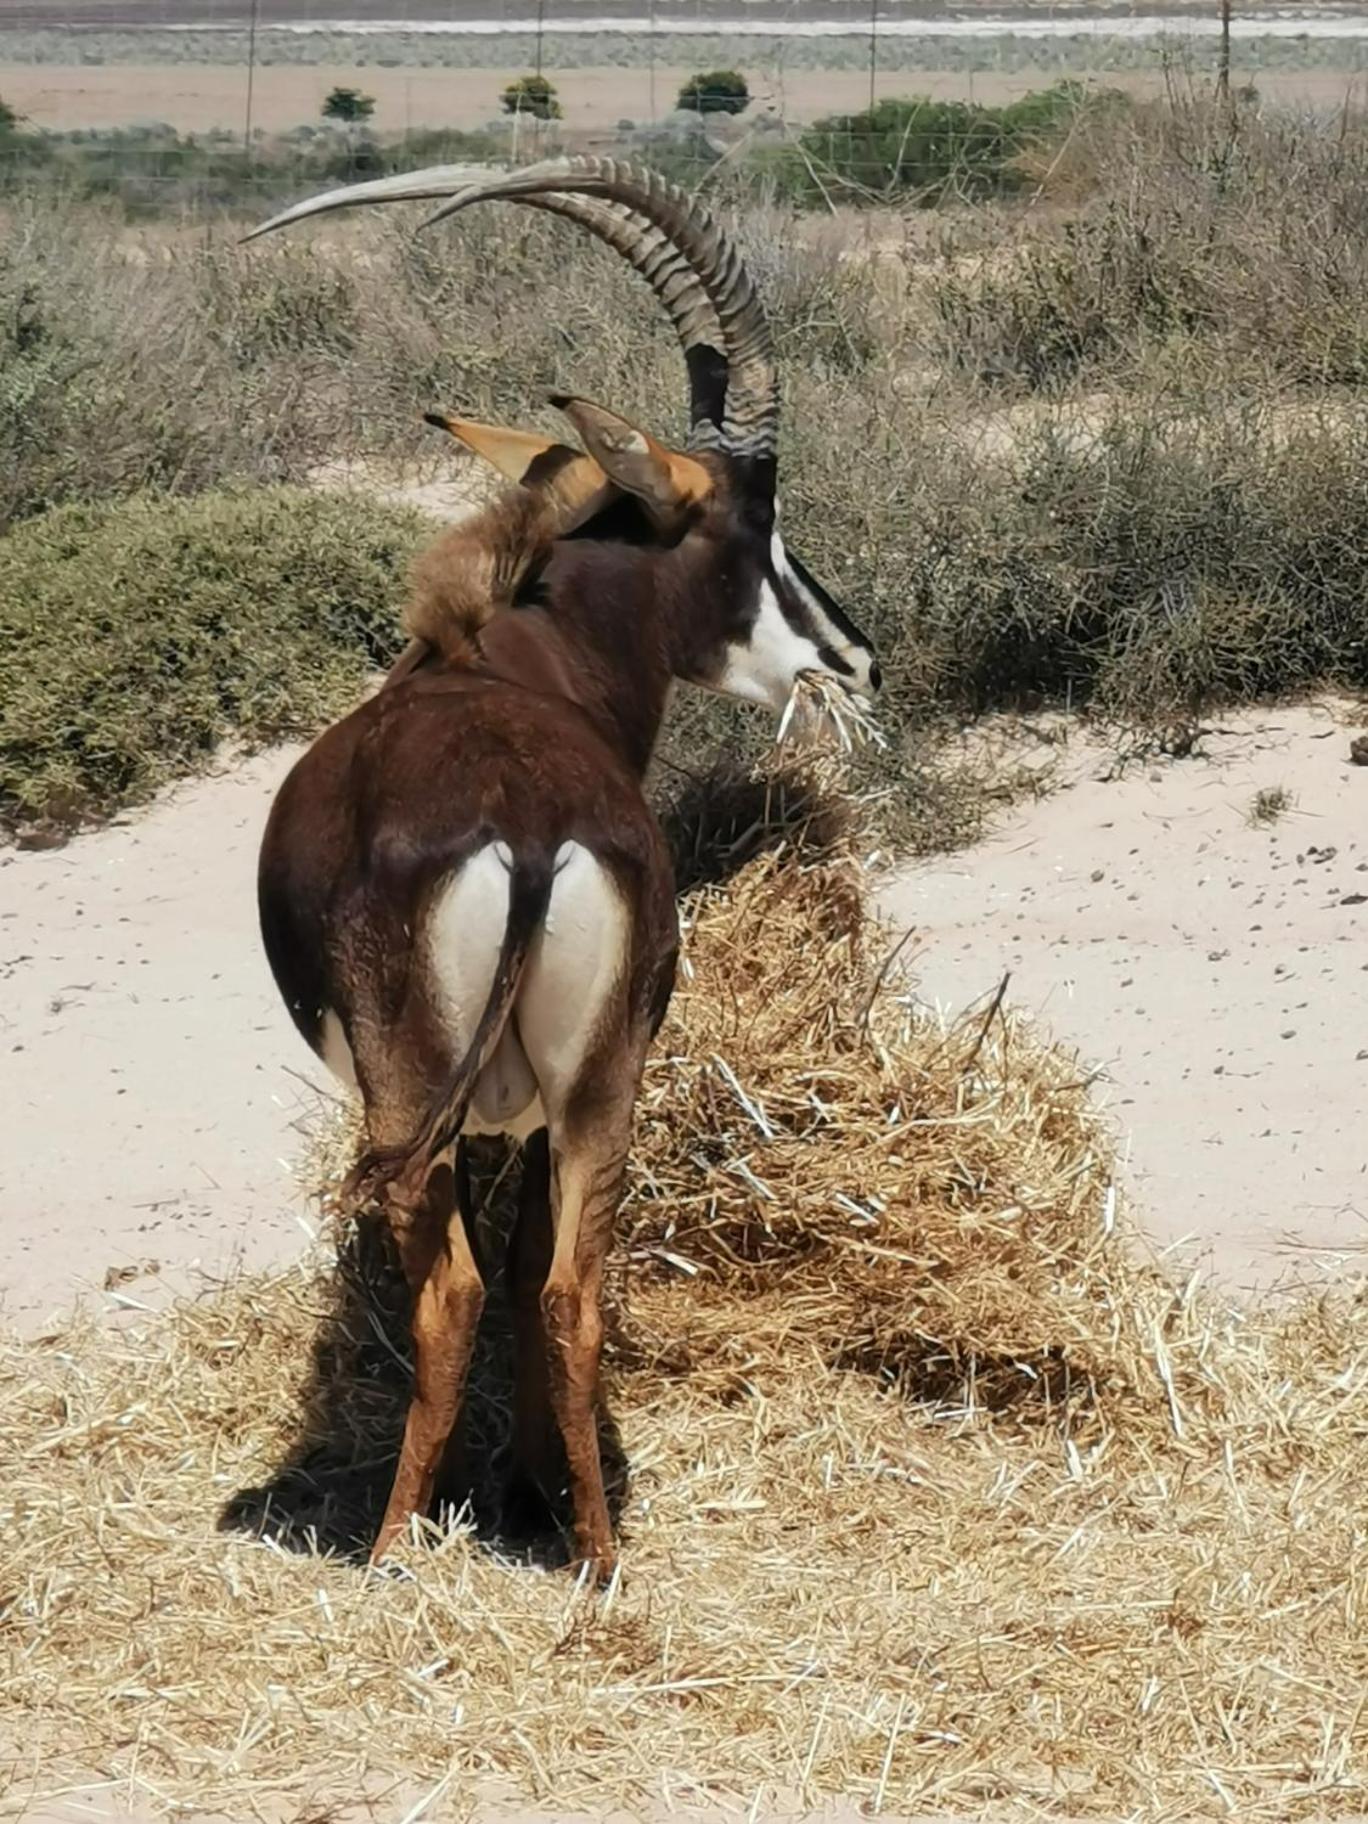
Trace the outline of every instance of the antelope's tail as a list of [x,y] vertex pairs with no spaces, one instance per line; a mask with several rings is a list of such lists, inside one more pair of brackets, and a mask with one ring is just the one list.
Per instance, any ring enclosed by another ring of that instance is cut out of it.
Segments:
[[377,1197],[390,1186],[401,1187],[406,1198],[419,1195],[434,1164],[461,1135],[481,1072],[493,1054],[514,1004],[532,942],[545,920],[555,871],[549,857],[516,857],[511,861],[509,910],[493,982],[466,1052],[431,1102],[417,1131],[409,1141],[397,1147],[367,1149],[345,1181],[342,1192],[343,1207],[356,1207]]

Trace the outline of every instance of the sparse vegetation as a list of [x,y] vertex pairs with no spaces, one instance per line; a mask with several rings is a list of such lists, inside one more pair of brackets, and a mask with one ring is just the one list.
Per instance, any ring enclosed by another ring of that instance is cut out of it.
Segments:
[[1294,808],[1295,798],[1288,788],[1280,785],[1260,788],[1253,797],[1248,814],[1248,820],[1254,827],[1267,827],[1277,822]]
[[83,196],[115,201],[129,220],[156,219],[180,225],[187,214],[204,215],[226,210],[250,216],[309,187],[416,168],[426,163],[495,160],[507,154],[508,139],[498,132],[435,128],[390,137],[370,132],[367,121],[330,121],[327,126],[306,125],[276,137],[256,136],[248,159],[238,133],[214,131],[195,136],[157,125],[58,133],[20,129],[0,137],[0,174],[19,186],[42,182],[68,200]]
[[[1073,72],[1152,71],[1174,47],[1162,34],[1114,36],[1097,29],[1045,36],[1023,28],[979,37],[928,33],[906,38],[881,36],[878,61],[882,70],[1018,73],[1044,81]],[[258,61],[266,65],[494,69],[533,64],[539,40],[533,31],[470,35],[452,32],[416,34],[397,29],[266,34],[257,42]],[[644,68],[653,58],[658,67],[725,66],[737,56],[736,35],[622,32],[563,34],[552,29],[540,38],[546,67]],[[224,29],[161,31],[151,28],[82,30],[81,59],[87,63],[246,64],[248,31]],[[1337,37],[1312,31],[1298,36],[1253,36],[1240,39],[1239,65],[1250,72],[1331,68],[1349,74],[1364,69],[1368,46],[1361,37]],[[748,35],[744,42],[748,68],[767,75],[784,70],[865,70],[868,59],[867,38],[855,32],[834,38]],[[73,56],[69,30],[6,31],[6,55],[15,62],[69,64]],[[1215,38],[1185,41],[1181,54],[1196,74],[1213,76],[1218,58]]]
[[[788,208],[717,186],[719,208],[734,208],[775,320],[788,391],[783,462],[786,525],[796,548],[881,640],[889,682],[887,718],[908,736],[940,717],[1045,703],[1084,707],[1180,743],[1209,705],[1326,683],[1368,687],[1368,408],[1344,384],[1365,373],[1368,330],[1368,121],[1351,112],[1328,131],[1306,117],[1246,119],[1232,152],[1225,114],[1193,104],[1076,115],[1068,141],[1027,156],[1053,207],[1020,213],[1000,199],[932,218],[879,217],[880,250],[870,264],[861,228],[807,226]],[[244,251],[206,238],[130,239],[113,213],[58,199],[44,182],[9,206],[14,231],[0,245],[0,522],[146,489],[187,493],[229,482],[304,482],[319,462],[360,451],[379,461],[434,453],[420,413],[443,402],[504,422],[539,423],[539,399],[560,386],[629,408],[665,436],[682,436],[680,362],[646,290],[562,225],[526,213],[473,211],[443,235],[417,238],[398,213]],[[733,711],[686,701],[662,762],[695,771],[708,745],[760,742],[760,724]],[[946,828],[928,809],[923,748],[896,745],[884,766],[926,841]]]
[[1051,391],[1080,382],[1130,386],[1145,374],[1177,400],[1185,387],[1184,364],[1198,354],[1208,377],[1242,400],[1267,399],[1284,388],[1357,386],[1368,372],[1368,324],[1360,307],[1368,262],[1368,118],[1348,114],[1342,134],[1295,115],[1269,113],[1244,118],[1232,140],[1228,114],[1207,105],[1181,104],[1078,119],[1066,144],[1027,158],[1031,178],[1073,205],[1053,224],[1002,238],[989,258],[984,240],[947,242],[948,259],[931,301],[944,326],[943,353],[999,387]]
[[676,103],[678,109],[703,114],[712,113],[741,114],[749,104],[750,94],[745,77],[734,69],[720,69],[701,73],[689,79],[680,89]]

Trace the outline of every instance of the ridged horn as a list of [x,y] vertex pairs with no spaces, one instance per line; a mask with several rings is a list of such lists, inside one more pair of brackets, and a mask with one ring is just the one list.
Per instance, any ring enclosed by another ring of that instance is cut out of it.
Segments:
[[[761,303],[736,246],[714,220],[681,189],[658,175],[608,158],[578,157],[539,164],[458,190],[422,224],[433,224],[476,202],[501,199],[525,202],[554,193],[591,197],[623,207],[652,226],[676,251],[678,265],[669,278],[687,294],[689,271],[715,311],[722,334],[727,373],[721,444],[732,454],[772,460],[776,449],[779,395],[771,332]],[[662,299],[665,290],[652,278]]]
[[[535,208],[573,220],[604,241],[650,283],[670,317],[684,352],[690,383],[691,448],[715,448],[721,440],[726,379],[723,331],[704,285],[668,233],[624,203],[581,193],[538,192],[515,199]],[[243,236],[244,243],[310,217],[355,206],[452,197],[454,193],[501,181],[507,174],[489,166],[444,165],[334,189],[292,206]]]
[[413,200],[430,200],[449,196],[467,186],[484,182],[496,174],[496,168],[485,165],[442,165],[337,188],[312,197],[277,214],[242,237],[242,244],[309,217],[353,206]]

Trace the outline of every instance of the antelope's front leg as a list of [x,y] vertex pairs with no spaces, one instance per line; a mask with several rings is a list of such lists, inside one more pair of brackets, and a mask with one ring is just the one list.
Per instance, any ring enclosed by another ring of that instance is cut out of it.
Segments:
[[380,1560],[414,1513],[426,1514],[446,1446],[456,1424],[484,1298],[484,1288],[461,1217],[457,1212],[451,1162],[445,1161],[433,1167],[415,1208],[391,1188],[387,1213],[396,1238],[413,1301],[414,1386],[396,1472],[385,1514],[371,1553],[372,1564]]
[[601,1295],[604,1265],[621,1194],[631,1126],[630,1096],[584,1121],[559,1122],[552,1130],[551,1150],[554,1253],[541,1297],[551,1402],[565,1447],[573,1506],[577,1560],[591,1565],[601,1582],[611,1574],[617,1559],[604,1488],[596,1421],[598,1379],[603,1330]]

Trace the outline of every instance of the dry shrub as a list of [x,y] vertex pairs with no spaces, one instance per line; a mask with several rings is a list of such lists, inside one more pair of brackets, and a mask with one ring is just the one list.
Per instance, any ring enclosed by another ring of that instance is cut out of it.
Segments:
[[146,495],[95,506],[67,506],[25,522],[0,539],[0,830],[37,819],[67,825],[110,813],[206,763],[226,738],[255,742],[310,734],[353,705],[369,671],[393,657],[399,643],[397,613],[406,567],[431,528],[417,513],[367,500],[280,489],[211,491],[189,500]]
[[[868,925],[859,863],[849,856],[804,866],[779,853],[695,899],[687,969],[653,1059],[639,1116],[636,1195],[626,1237],[629,1262],[655,1262],[660,1273],[632,1272],[629,1310],[642,1327],[636,1345],[691,1374],[702,1364],[737,1367],[796,1342],[834,1364],[861,1364],[930,1397],[964,1389],[972,1401],[998,1410],[1043,1400],[1067,1426],[1070,1403],[1154,1380],[1143,1333],[1119,1348],[1097,1321],[1114,1290],[1103,1222],[1108,1146],[1087,1103],[1087,1075],[1071,1057],[1039,1049],[989,1002],[981,1018],[944,1031],[934,1016],[875,986],[889,934]],[[699,1275],[723,1297],[701,1299],[683,1331],[675,1318],[679,1272]]]
[[[1189,390],[1197,372],[1264,395],[1283,387],[1359,385],[1368,369],[1368,210],[1368,112],[1349,101],[1336,117],[1238,104],[1234,115],[1208,92],[1175,87],[1164,102],[1079,111],[1065,143],[1044,144],[1034,156],[1037,195],[1050,201],[1016,218],[999,214],[993,256],[966,269],[951,262],[933,293],[943,353],[992,383],[1055,389],[1081,377],[1130,388],[1164,345],[1173,345],[1173,384]],[[981,246],[983,221],[970,216],[947,236]]]
[[[1229,1310],[1206,1292],[1169,1285],[1113,1219],[1112,1160],[1076,1064],[987,1007],[950,1031],[910,1005],[866,910],[857,854],[787,844],[689,902],[686,978],[649,1070],[615,1285],[618,1307],[607,1397],[625,1466],[617,1476],[626,1573],[605,1598],[587,1596],[500,1536],[485,1494],[488,1440],[506,1423],[506,1340],[497,1311],[475,1373],[475,1509],[402,1550],[403,1575],[366,1573],[349,1550],[384,1496],[405,1395],[388,1294],[351,1245],[340,1275],[313,1267],[242,1281],[128,1333],[88,1322],[0,1355],[0,1504],[8,1546],[0,1634],[11,1793],[100,1776],[143,1806],[299,1809],[451,1783],[469,1801],[494,1777],[569,1809],[727,1798],[767,1813],[845,1793],[879,1811],[1307,1818],[1362,1812],[1366,1797],[1363,1456],[1368,1414],[1368,1298],[1354,1285],[1294,1306]],[[342,1119],[321,1145],[329,1174],[342,1165],[354,1134]]]
[[[927,259],[931,232],[891,213],[816,227],[775,203],[745,202],[733,218],[773,309],[785,381],[784,536],[879,642],[898,739],[881,767],[884,785],[898,787],[927,723],[984,708],[1066,702],[1167,731],[1226,702],[1326,685],[1363,686],[1368,417],[1350,390],[1368,344],[1362,198],[1368,191],[1368,129],[1357,112],[1330,127],[1285,115],[1246,118],[1232,147],[1225,113],[1197,105],[1106,110],[1081,120],[1069,156],[1087,155],[1096,183],[1076,208],[986,206],[943,215],[946,258]],[[134,233],[106,213],[37,192],[14,199],[0,244],[0,520],[148,486],[190,492],[227,478],[306,480],[321,462],[405,461],[437,450],[419,418],[433,404],[564,434],[542,401],[554,389],[599,396],[667,436],[681,435],[684,388],[678,352],[657,302],[621,261],[568,225],[509,208],[472,212],[450,231],[415,236],[411,212],[328,221],[245,250],[198,224],[171,221]],[[738,746],[735,717],[695,709],[672,759]],[[946,818],[918,803],[898,834]]]

